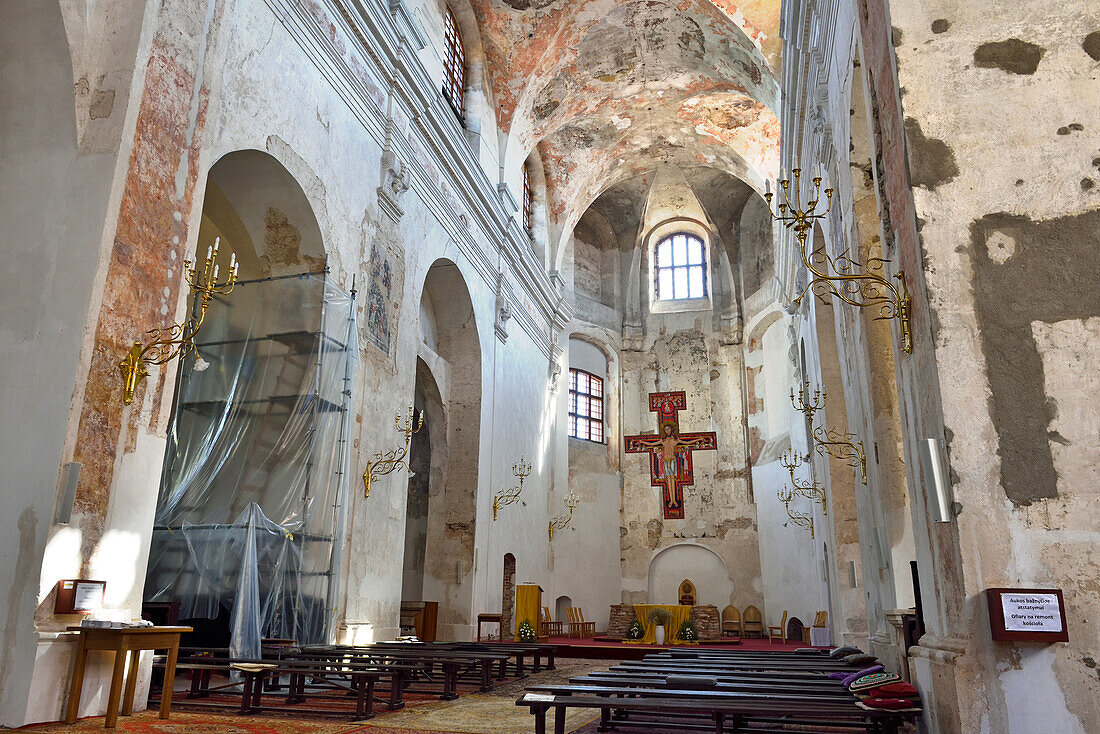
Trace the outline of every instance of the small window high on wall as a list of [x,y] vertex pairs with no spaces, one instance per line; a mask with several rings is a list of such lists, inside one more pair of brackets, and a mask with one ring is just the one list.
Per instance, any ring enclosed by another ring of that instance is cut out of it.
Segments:
[[443,92],[450,102],[457,115],[461,118],[463,114],[463,101],[465,70],[465,55],[460,33],[453,13],[447,8],[445,15],[445,47]]
[[702,298],[707,297],[707,270],[705,245],[698,236],[681,232],[666,237],[659,241],[655,249],[654,288],[656,300],[676,300]]
[[533,197],[530,180],[529,167],[525,162],[523,169],[523,203],[522,210],[524,230],[530,235],[532,231],[531,218]]
[[569,436],[599,443],[604,442],[604,388],[603,379],[583,370],[570,368],[569,402]]

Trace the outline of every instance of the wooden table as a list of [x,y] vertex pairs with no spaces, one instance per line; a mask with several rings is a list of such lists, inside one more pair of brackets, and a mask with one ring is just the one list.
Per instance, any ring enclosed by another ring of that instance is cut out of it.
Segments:
[[79,632],[80,636],[74,662],[65,723],[76,723],[88,650],[113,651],[115,655],[105,723],[105,728],[114,728],[117,723],[127,653],[130,659],[130,671],[126,679],[121,714],[127,716],[132,714],[137,676],[137,667],[140,650],[166,649],[168,653],[164,677],[164,690],[161,696],[160,719],[169,719],[173,683],[181,633],[193,631],[191,627],[168,627],[99,628],[69,627],[68,631]]
[[496,624],[498,627],[498,635],[503,640],[503,626],[502,622],[503,614],[495,614],[485,613],[477,615],[477,636],[476,641],[482,641],[482,627],[483,623]]

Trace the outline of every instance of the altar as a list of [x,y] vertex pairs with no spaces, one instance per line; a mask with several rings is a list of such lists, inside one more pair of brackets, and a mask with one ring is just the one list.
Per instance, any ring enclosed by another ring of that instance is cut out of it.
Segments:
[[693,644],[679,640],[679,632],[684,622],[689,620],[692,608],[691,606],[681,605],[635,604],[633,606],[636,618],[642,627],[644,634],[640,640],[623,640],[636,644],[656,644],[656,627],[649,622],[648,617],[651,611],[655,609],[664,609],[669,613],[671,618],[669,623],[665,628],[665,644]]

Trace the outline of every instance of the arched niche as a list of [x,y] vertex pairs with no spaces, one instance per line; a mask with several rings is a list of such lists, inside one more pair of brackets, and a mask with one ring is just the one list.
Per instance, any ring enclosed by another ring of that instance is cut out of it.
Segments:
[[715,552],[704,546],[691,543],[684,543],[671,546],[658,552],[650,562],[648,582],[648,603],[667,604],[678,603],[681,583],[689,577],[696,588],[696,605],[714,605],[721,609],[730,603],[733,587],[726,565]]
[[236,253],[241,263],[240,278],[244,280],[271,275],[321,271],[326,263],[325,247],[313,207],[299,183],[276,158],[261,150],[245,149],[226,154],[213,165],[208,173],[198,240],[200,253],[204,244],[213,242],[216,236],[221,238],[223,250],[227,247]]
[[420,310],[422,335],[430,335],[434,343],[421,342],[421,361],[439,388],[439,411],[442,417],[433,419],[430,408],[424,423],[436,422],[437,426],[428,428],[432,451],[427,498],[426,537],[431,539],[425,548],[423,598],[439,602],[440,639],[463,640],[472,637],[474,544],[480,444],[482,384],[481,344],[471,297],[460,268],[451,260],[439,259],[430,266],[422,291]]

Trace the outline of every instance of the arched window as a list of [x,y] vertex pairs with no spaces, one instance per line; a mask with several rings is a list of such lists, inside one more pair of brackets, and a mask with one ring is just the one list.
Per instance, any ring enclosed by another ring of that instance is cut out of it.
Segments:
[[533,196],[531,187],[529,166],[525,163],[523,166],[523,193],[522,210],[524,230],[530,235],[532,231],[531,214],[532,210]]
[[463,114],[463,99],[465,72],[465,54],[457,23],[453,14],[448,7],[445,14],[445,47],[443,91],[457,115],[461,118]]
[[659,241],[655,249],[656,265],[654,269],[654,292],[657,300],[673,300],[703,298],[707,296],[707,270],[705,245],[699,237],[684,232],[680,232],[666,237]]

